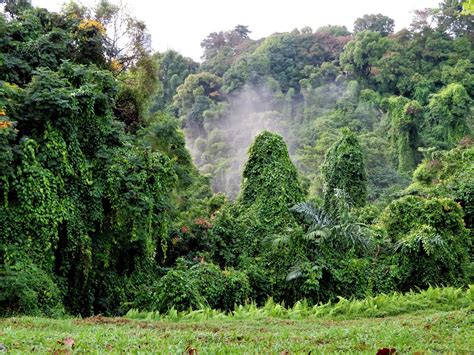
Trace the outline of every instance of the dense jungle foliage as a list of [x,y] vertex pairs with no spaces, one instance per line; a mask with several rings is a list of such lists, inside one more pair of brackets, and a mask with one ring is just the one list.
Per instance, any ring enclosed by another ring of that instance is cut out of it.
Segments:
[[462,12],[461,1],[446,0],[435,9],[416,10],[411,26],[394,33],[394,20],[378,13],[355,19],[353,33],[343,26],[329,25],[314,30],[308,27],[253,40],[248,26],[238,25],[231,30],[212,33],[202,41],[202,64],[175,52],[151,53],[146,25],[121,7],[102,0],[92,9],[69,1],[58,14],[30,6],[29,1],[7,0],[0,18],[0,315],[24,314],[56,316],[60,315],[123,314],[131,309],[165,312],[172,308],[180,312],[205,306],[225,311],[246,303],[264,304],[270,298],[290,306],[303,299],[309,304],[438,286],[464,286],[474,281],[473,238],[474,145],[472,112],[474,88],[473,16]]

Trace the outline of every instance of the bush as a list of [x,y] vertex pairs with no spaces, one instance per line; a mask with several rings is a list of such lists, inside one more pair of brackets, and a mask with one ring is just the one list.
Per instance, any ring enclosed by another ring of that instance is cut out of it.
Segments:
[[200,294],[207,302],[208,306],[214,309],[219,309],[228,311],[233,309],[235,304],[240,305],[244,304],[248,299],[250,295],[250,284],[247,275],[243,272],[232,269],[221,270],[218,266],[212,264],[200,263],[190,268],[188,272],[188,279],[195,283]]
[[463,285],[468,282],[469,274],[469,260],[468,251],[471,246],[471,242],[468,231],[464,225],[462,208],[456,203],[450,199],[444,198],[425,198],[413,196],[406,196],[391,203],[385,210],[381,217],[381,222],[395,246],[397,253],[401,283],[398,289],[404,291],[416,287],[426,288],[431,285]]
[[236,270],[230,268],[223,271],[225,278],[225,291],[222,298],[222,308],[226,310],[230,310],[234,308],[234,305],[241,305],[245,304],[249,297],[250,293],[250,287],[249,280],[247,276],[244,272]]
[[10,266],[5,266],[0,269],[0,315],[4,316],[8,316],[16,314],[23,314],[37,316],[42,315],[52,317],[58,316],[64,314],[64,309],[62,305],[62,296],[58,287],[48,274],[29,261],[22,261]]
[[333,295],[341,296],[348,298],[352,297],[359,298],[364,298],[369,290],[368,284],[371,265],[370,264],[370,259],[366,258],[347,258],[349,259],[337,260],[333,260],[333,264],[330,269],[332,287],[333,289]]
[[260,306],[264,305],[273,292],[273,285],[269,271],[262,266],[257,263],[253,262],[249,257],[241,263],[241,267],[244,269],[248,279],[250,287],[250,291],[249,298]]
[[223,306],[222,299],[226,292],[225,277],[224,275],[218,266],[212,264],[200,263],[190,268],[188,272],[189,278],[195,282],[198,290],[209,306],[214,309],[224,309]]
[[[232,269],[221,270],[218,266],[211,264],[203,263],[199,263],[188,268],[184,265],[179,266],[175,269],[172,269],[154,285],[153,301],[151,309],[164,313],[173,308],[179,311],[191,309],[196,309],[207,306],[213,309],[219,309],[225,311],[233,310],[235,304],[240,305],[246,303],[250,295],[250,284],[247,275],[243,272]],[[150,309],[145,305],[134,304],[134,307],[144,310]]]
[[122,305],[122,307],[128,310],[132,308],[151,311],[153,308],[155,298],[153,293],[154,293],[156,282],[162,274],[158,268],[146,268],[143,270],[137,270],[128,277],[127,276],[125,284],[127,296],[127,302]]
[[153,309],[163,313],[167,312],[169,309],[174,308],[179,311],[182,311],[190,309],[197,309],[202,307],[206,303],[204,297],[200,294],[199,285],[194,278],[191,278],[187,270],[172,269],[155,284]]

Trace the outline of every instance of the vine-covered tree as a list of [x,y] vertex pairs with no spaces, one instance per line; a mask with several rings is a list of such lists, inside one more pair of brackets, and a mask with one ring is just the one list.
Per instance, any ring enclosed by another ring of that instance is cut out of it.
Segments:
[[292,219],[289,209],[302,200],[303,194],[296,169],[289,157],[286,145],[281,136],[268,132],[263,132],[256,137],[254,142],[249,149],[249,156],[243,170],[241,192],[237,200],[238,207],[263,224],[263,229],[278,231],[286,227],[291,223]]
[[392,154],[397,162],[396,166],[399,172],[405,174],[410,174],[415,168],[420,159],[420,154],[416,151],[420,144],[419,129],[422,113],[422,106],[415,100],[411,101],[403,97],[393,97],[388,100],[388,108],[391,119],[390,136],[392,144]]
[[336,215],[338,200],[336,194],[338,190],[343,191],[347,196],[347,203],[352,206],[361,207],[365,205],[367,194],[367,179],[363,154],[357,138],[354,133],[348,130],[343,130],[342,136],[327,152],[325,161],[322,167],[322,171],[324,186],[324,205],[325,209],[329,214]]
[[471,99],[463,86],[454,82],[445,87],[438,92],[432,95],[429,101],[427,114],[428,118],[426,123],[429,128],[429,136],[437,142],[443,142],[440,144],[451,147],[457,143],[461,138],[470,133],[470,129],[468,123],[471,117]]
[[452,284],[464,284],[469,277],[469,258],[468,254],[471,247],[471,243],[468,230],[464,227],[462,208],[457,204],[448,198],[425,198],[413,196],[407,196],[392,202],[384,211],[381,217],[381,222],[386,229],[388,234],[394,240],[400,265],[400,282],[399,289],[408,290],[416,284],[425,287],[435,284],[441,284],[445,282]]

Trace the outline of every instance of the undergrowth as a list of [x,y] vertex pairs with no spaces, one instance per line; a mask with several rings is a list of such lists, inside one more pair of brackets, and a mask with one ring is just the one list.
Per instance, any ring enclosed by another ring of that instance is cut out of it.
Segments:
[[474,284],[465,289],[450,287],[432,287],[418,292],[412,291],[404,294],[400,293],[382,294],[375,296],[370,296],[360,300],[339,297],[337,302],[311,306],[305,301],[296,302],[293,307],[287,307],[283,304],[276,303],[270,298],[263,307],[257,307],[254,303],[235,306],[233,311],[225,312],[205,307],[199,309],[180,312],[172,308],[165,313],[155,312],[143,312],[133,309],[128,312],[125,317],[131,319],[138,319],[168,321],[172,322],[189,320],[196,321],[203,320],[258,319],[270,317],[285,319],[324,318],[361,318],[393,316],[426,310],[435,311],[450,311],[465,308],[469,310],[474,310]]

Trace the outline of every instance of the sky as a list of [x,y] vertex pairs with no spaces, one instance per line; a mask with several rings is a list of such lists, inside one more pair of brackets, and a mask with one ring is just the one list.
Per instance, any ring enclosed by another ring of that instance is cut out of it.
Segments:
[[[437,6],[441,0],[335,0],[330,1],[314,0],[237,0],[231,1],[215,0],[121,0],[133,12],[138,19],[145,21],[152,38],[152,48],[161,52],[171,48],[185,55],[199,61],[202,54],[200,43],[206,36],[212,32],[231,30],[238,24],[249,26],[251,39],[258,39],[276,32],[285,32],[309,26],[314,30],[321,26],[330,24],[335,25],[344,25],[351,31],[355,19],[366,14],[372,14],[381,13],[394,19],[396,31],[409,25],[413,16],[412,10]],[[51,11],[58,11],[64,1],[44,0],[32,0],[33,5],[47,8]],[[82,0],[81,3],[89,6],[94,4],[95,0]],[[119,4],[120,0],[110,0]]]

